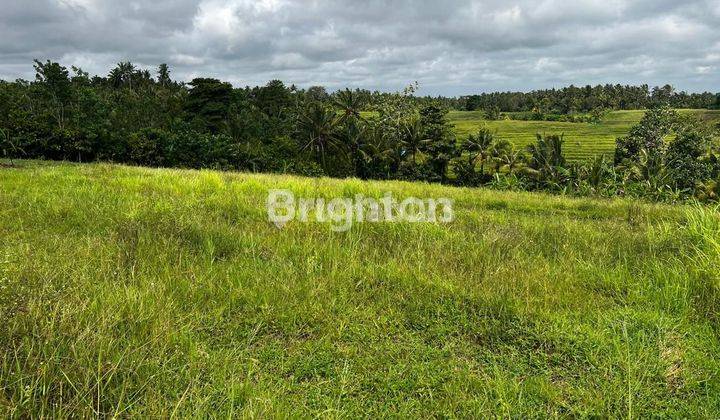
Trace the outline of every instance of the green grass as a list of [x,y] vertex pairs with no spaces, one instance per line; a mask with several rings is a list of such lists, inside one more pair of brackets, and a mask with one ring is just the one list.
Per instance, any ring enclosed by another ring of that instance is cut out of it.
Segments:
[[[599,154],[614,155],[615,139],[628,134],[630,127],[640,121],[644,113],[643,109],[631,111],[613,111],[599,124],[538,121],[520,121],[510,120],[488,121],[483,120],[483,111],[450,111],[449,118],[456,128],[456,133],[461,140],[469,134],[473,134],[484,125],[496,132],[499,137],[510,141],[517,146],[522,147],[535,142],[537,133],[544,134],[564,134],[566,139],[564,151],[567,158],[572,161],[578,161],[587,160]],[[720,110],[680,110],[681,113],[695,115],[705,120],[720,121]]]
[[[718,337],[720,221],[716,210],[615,200],[573,199],[540,194],[464,189],[415,183],[300,178],[287,176],[135,168],[102,164],[81,165],[22,162],[22,167],[0,169],[0,417],[118,416],[122,417],[295,416],[347,417],[368,416],[576,416],[717,418],[720,414],[720,341]],[[347,233],[333,233],[325,223],[291,223],[280,231],[266,220],[264,202],[269,188],[287,188],[303,196],[383,195],[454,198],[456,219],[452,224],[357,224]]]

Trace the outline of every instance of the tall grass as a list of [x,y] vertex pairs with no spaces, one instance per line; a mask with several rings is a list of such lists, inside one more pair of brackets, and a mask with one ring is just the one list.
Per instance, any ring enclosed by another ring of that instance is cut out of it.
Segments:
[[[298,178],[288,176],[132,168],[105,164],[80,165],[22,162],[22,168],[0,168],[0,414],[4,417],[106,417],[309,416],[508,416],[717,417],[720,413],[720,367],[718,333],[718,220],[716,210],[705,207],[652,205],[628,200],[572,199],[541,194],[466,189],[416,183]],[[357,224],[347,233],[336,233],[323,223],[290,223],[280,231],[266,220],[264,201],[270,188],[287,188],[302,196],[379,196],[388,191],[399,197],[448,197],[455,200],[456,220],[450,224]]]

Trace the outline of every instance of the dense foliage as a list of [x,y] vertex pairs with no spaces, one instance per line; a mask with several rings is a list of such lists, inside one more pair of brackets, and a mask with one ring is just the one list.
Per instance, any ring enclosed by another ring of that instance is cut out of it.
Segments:
[[625,87],[570,88],[521,94],[493,94],[476,98],[480,106],[488,106],[487,119],[501,118],[500,110],[525,109],[530,102],[569,117],[576,110],[590,110],[588,122],[602,117],[603,109],[651,106],[642,121],[626,137],[618,139],[614,159],[603,156],[585,164],[568,164],[563,155],[563,135],[538,135],[537,143],[522,151],[486,128],[464,139],[457,139],[447,118],[447,98],[415,98],[416,84],[396,94],[343,90],[329,94],[321,86],[302,90],[275,80],[264,86],[239,88],[213,78],[197,78],[186,84],[173,81],[167,65],[159,65],[156,77],[128,62],[120,63],[105,77],[93,77],[73,66],[70,71],[58,63],[35,61],[35,81],[0,82],[0,151],[6,157],[85,161],[103,160],[150,166],[227,169],[382,179],[420,180],[470,186],[489,185],[497,188],[547,190],[586,195],[631,195],[671,201],[692,196],[708,200],[717,199],[720,173],[720,152],[712,137],[716,129],[678,115],[672,108],[682,106],[709,106],[713,96],[677,94],[670,87],[654,89]]
[[607,84],[581,87],[571,86],[560,89],[537,90],[530,92],[494,92],[468,96],[463,98],[464,109],[469,110],[482,109],[489,113],[494,109],[505,112],[534,112],[536,116],[546,114],[570,114],[582,112],[591,112],[598,109],[615,109],[619,110],[642,109],[667,104],[674,108],[720,108],[720,94],[706,92],[698,93],[677,92],[671,85],[651,88],[647,85],[636,86]]

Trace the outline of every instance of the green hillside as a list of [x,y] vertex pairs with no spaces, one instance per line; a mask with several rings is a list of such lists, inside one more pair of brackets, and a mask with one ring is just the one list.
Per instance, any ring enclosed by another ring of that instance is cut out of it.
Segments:
[[[541,194],[501,192],[414,183],[302,178],[289,176],[139,168],[109,165],[21,162],[18,168],[0,166],[0,417],[140,417],[418,417],[557,416],[717,418],[720,414],[720,343],[718,332],[720,301],[720,220],[714,209],[650,204],[626,200],[573,199]],[[454,198],[455,222],[449,223],[357,223],[346,233],[332,232],[327,224],[291,222],[280,230],[266,220],[265,200],[271,188],[287,188],[299,196],[341,197],[393,195]],[[604,135],[614,136],[639,113],[614,113]],[[497,127],[511,127],[516,122],[497,122]]]
[[[477,131],[478,128],[484,125],[497,132],[500,138],[504,138],[519,146],[523,147],[535,141],[536,134],[565,134],[565,154],[571,160],[585,160],[602,153],[610,155],[614,154],[615,138],[627,135],[631,126],[637,123],[642,117],[645,111],[639,110],[631,111],[613,111],[601,122],[597,124],[541,121],[525,121],[507,120],[489,121],[483,120],[483,111],[451,111],[449,115],[450,120],[455,125],[457,135],[462,138]],[[681,110],[681,113],[696,115],[703,119],[715,121],[720,121],[720,110]]]

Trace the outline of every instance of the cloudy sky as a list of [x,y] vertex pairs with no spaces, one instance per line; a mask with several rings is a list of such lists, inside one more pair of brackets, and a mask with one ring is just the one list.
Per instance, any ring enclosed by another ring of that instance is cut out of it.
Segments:
[[164,61],[170,64],[175,79],[188,80],[197,76],[218,77],[239,86],[262,84],[275,77],[302,86],[323,85],[331,89],[348,86],[394,91],[417,79],[422,93],[454,95],[497,90],[521,90],[591,83],[670,84],[687,91],[720,91],[720,1],[639,0],[415,1],[187,0],[0,0],[0,79],[33,78],[32,58],[56,60],[69,67],[72,63],[93,74],[105,75],[115,62],[128,60],[149,69]]

